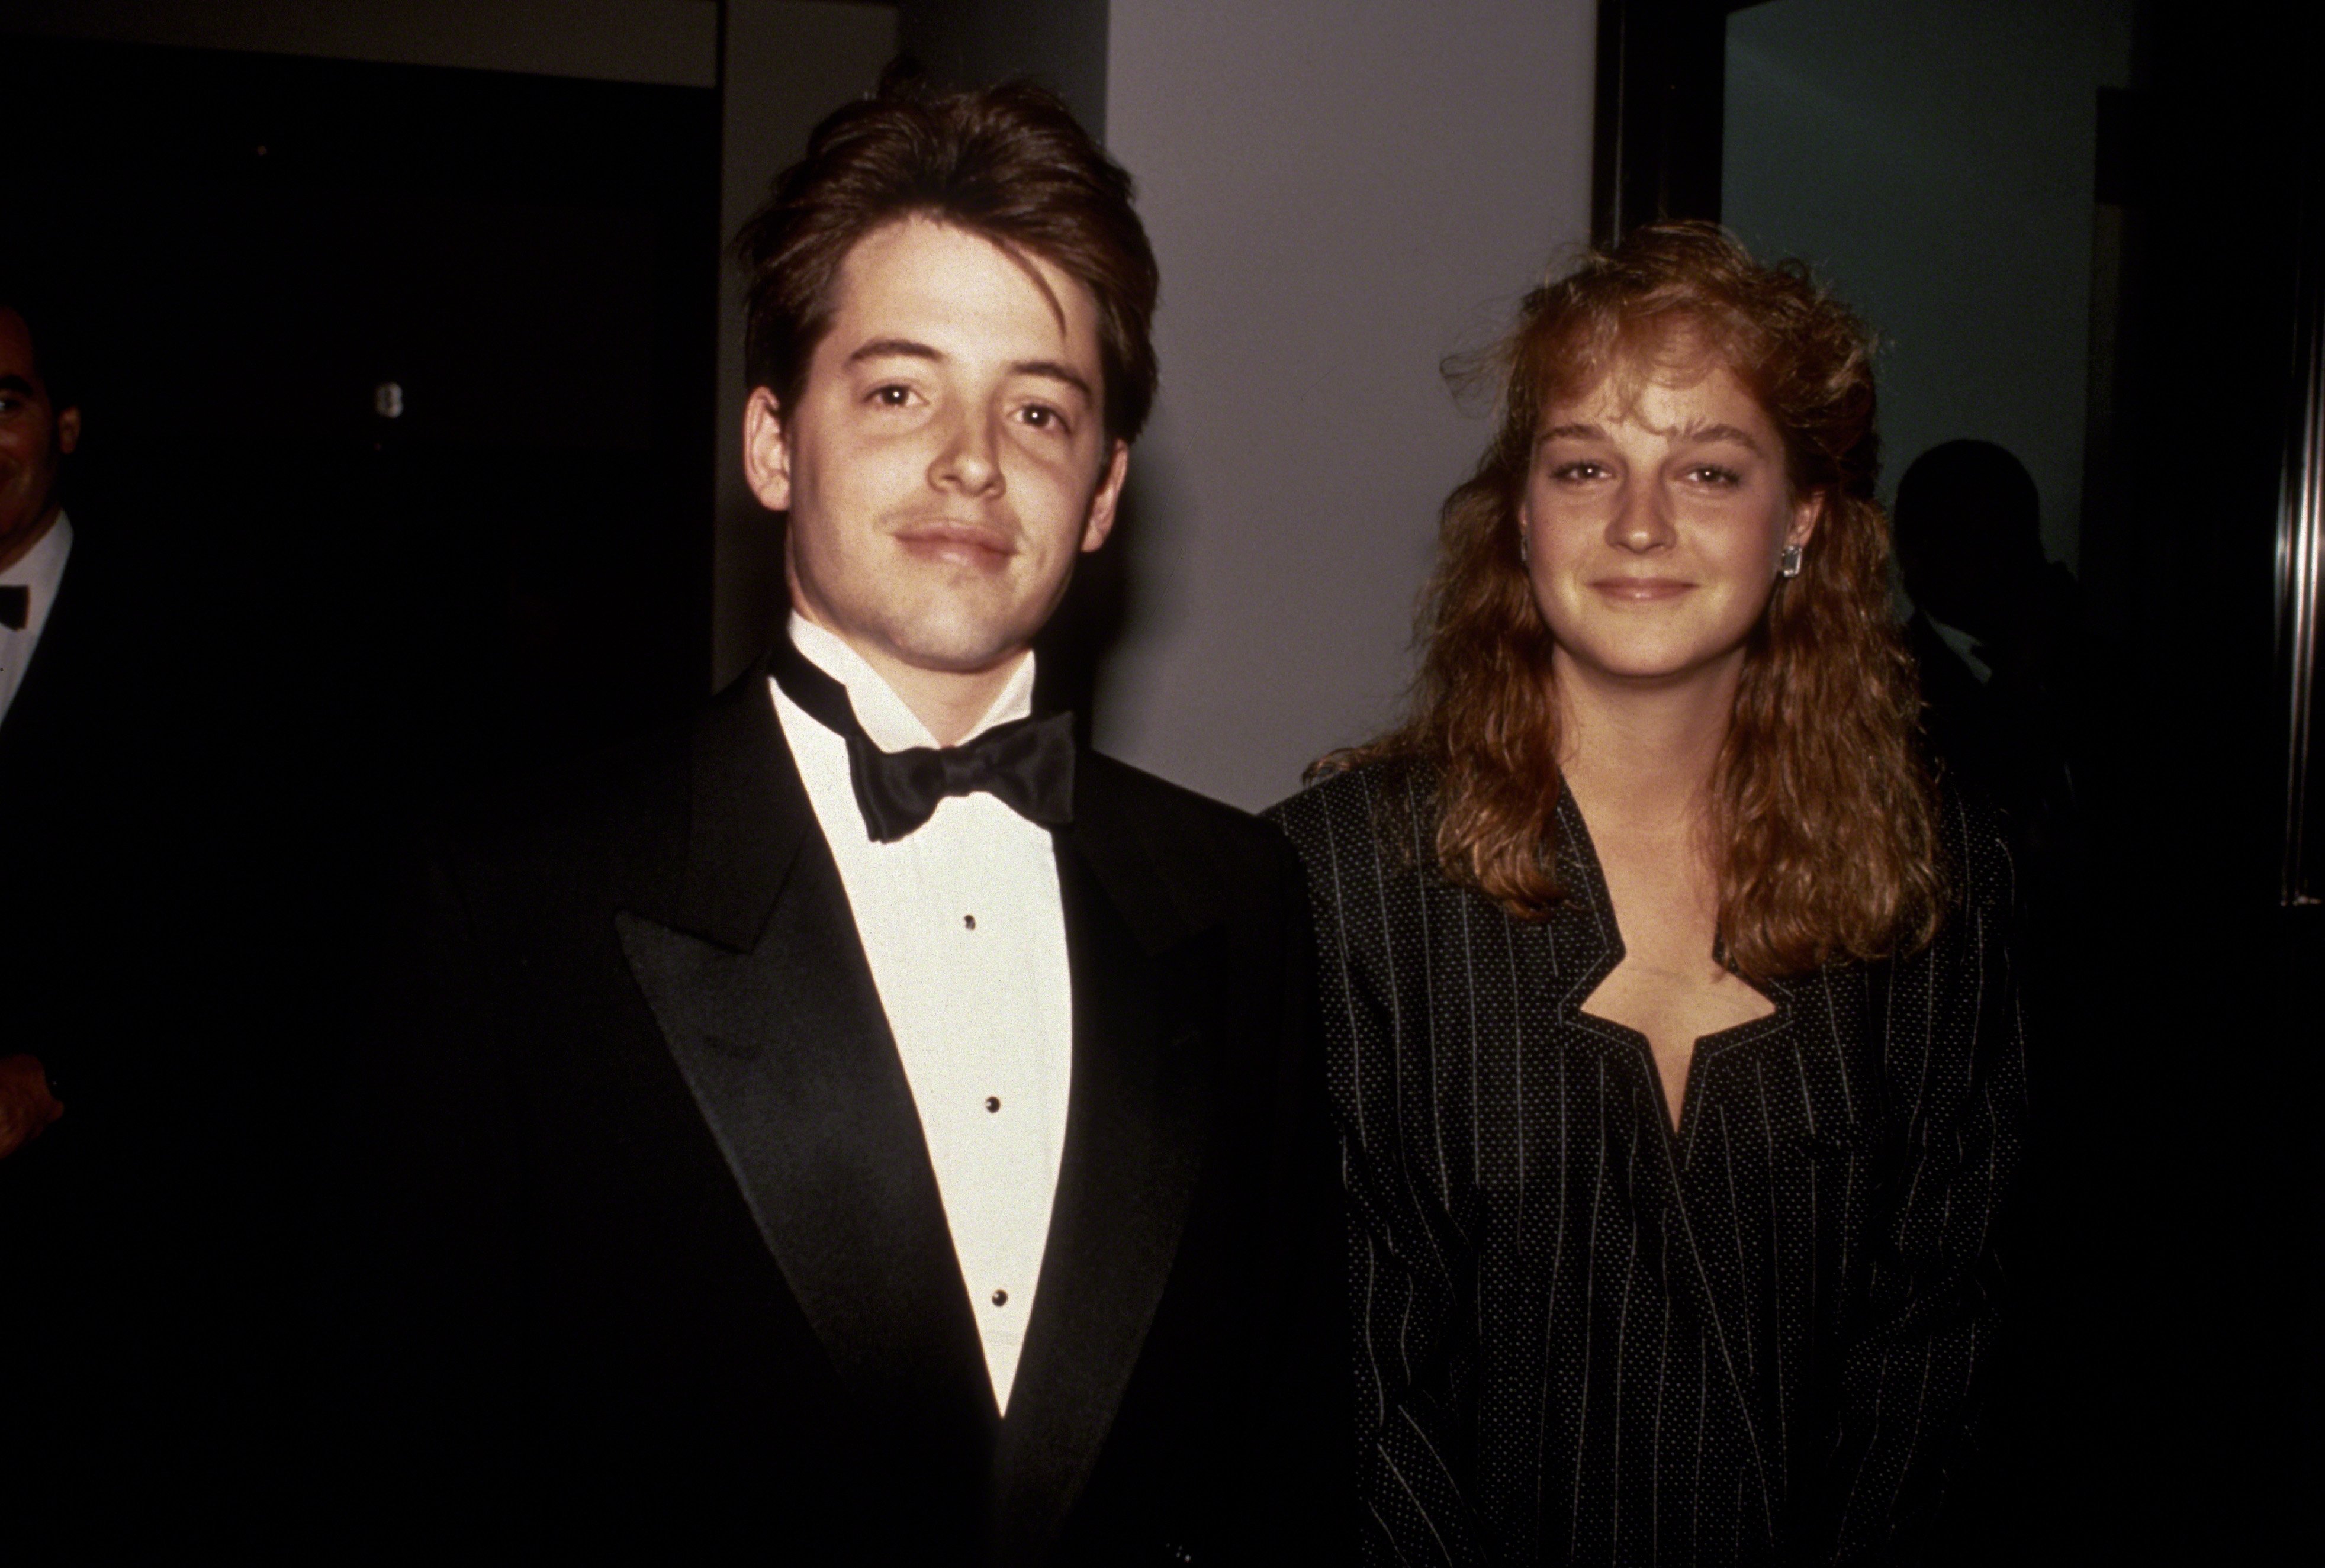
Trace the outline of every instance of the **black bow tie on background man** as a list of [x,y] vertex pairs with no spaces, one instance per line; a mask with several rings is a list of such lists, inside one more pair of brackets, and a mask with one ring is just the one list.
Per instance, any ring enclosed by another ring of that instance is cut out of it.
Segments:
[[0,627],[21,631],[26,626],[29,617],[29,587],[24,586],[0,585]]
[[865,734],[843,685],[813,664],[784,636],[779,638],[771,656],[771,672],[785,695],[817,721],[846,740],[856,797],[872,839],[886,844],[902,839],[927,822],[943,798],[988,792],[1030,821],[1049,827],[1066,826],[1072,818],[1074,758],[1070,713],[1021,719],[996,725],[959,746],[883,752]]

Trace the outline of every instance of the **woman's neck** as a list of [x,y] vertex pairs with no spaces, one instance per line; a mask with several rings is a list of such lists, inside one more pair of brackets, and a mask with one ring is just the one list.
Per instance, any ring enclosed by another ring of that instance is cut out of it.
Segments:
[[1670,681],[1638,683],[1584,669],[1559,652],[1552,659],[1561,724],[1561,765],[1563,779],[1597,835],[1609,830],[1653,833],[1694,830],[1703,823],[1712,779],[1731,722],[1742,658]]

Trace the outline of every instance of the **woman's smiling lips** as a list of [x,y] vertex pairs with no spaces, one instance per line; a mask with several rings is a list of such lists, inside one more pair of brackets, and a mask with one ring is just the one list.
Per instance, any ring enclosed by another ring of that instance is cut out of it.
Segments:
[[1594,580],[1589,585],[1593,590],[1609,598],[1626,603],[1653,603],[1674,598],[1691,589],[1694,585],[1682,580],[1660,577],[1637,577],[1618,576]]

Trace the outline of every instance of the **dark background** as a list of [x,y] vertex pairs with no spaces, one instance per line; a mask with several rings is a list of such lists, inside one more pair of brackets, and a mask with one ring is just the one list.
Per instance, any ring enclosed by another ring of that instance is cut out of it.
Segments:
[[73,466],[75,524],[177,582],[197,634],[164,678],[203,685],[233,667],[245,712],[278,728],[338,785],[384,797],[559,748],[695,696],[709,640],[718,156],[717,94],[709,90],[217,51],[10,39],[0,54],[0,94],[12,123],[0,254],[34,258],[79,327],[90,440]]

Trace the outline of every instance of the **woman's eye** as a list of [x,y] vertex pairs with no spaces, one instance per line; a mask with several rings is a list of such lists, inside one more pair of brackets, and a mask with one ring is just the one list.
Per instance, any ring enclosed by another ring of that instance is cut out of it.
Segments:
[[1740,474],[1732,469],[1715,465],[1700,465],[1690,470],[1690,476],[1700,483],[1724,488],[1730,488],[1739,485],[1742,482]]
[[1606,472],[1604,466],[1592,460],[1576,460],[1559,465],[1552,470],[1552,477],[1560,480],[1579,482],[1593,480],[1603,476]]

